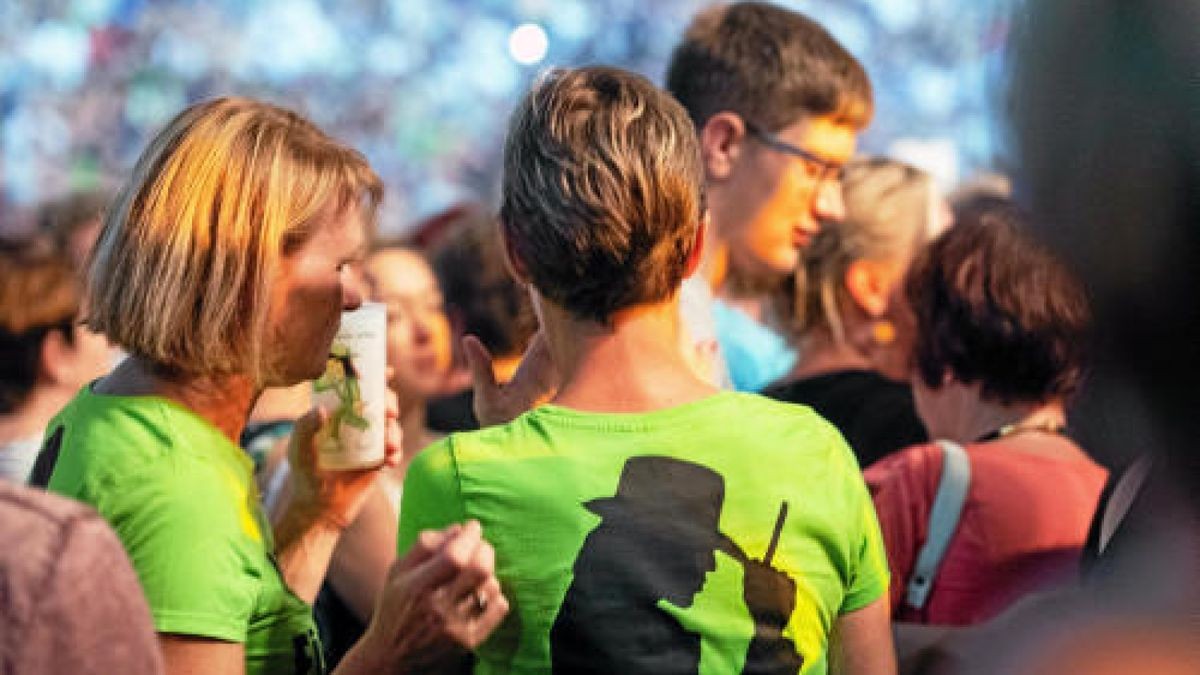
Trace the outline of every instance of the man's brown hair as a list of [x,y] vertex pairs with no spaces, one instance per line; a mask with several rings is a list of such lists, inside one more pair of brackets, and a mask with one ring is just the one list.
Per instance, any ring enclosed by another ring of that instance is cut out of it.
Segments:
[[869,79],[861,64],[820,25],[799,13],[763,2],[742,2],[709,8],[696,15],[673,54],[667,71],[666,87],[686,108],[697,128],[701,128],[712,115],[728,110],[768,130],[777,131],[807,117],[833,116],[837,121],[859,129],[866,127],[873,114],[873,96]]
[[682,107],[667,94],[639,75],[604,66],[550,72],[533,87],[513,112],[505,146],[500,218],[518,259],[541,294],[578,318],[607,324],[615,311],[632,306],[671,298],[681,283],[703,211],[703,175],[695,132]]

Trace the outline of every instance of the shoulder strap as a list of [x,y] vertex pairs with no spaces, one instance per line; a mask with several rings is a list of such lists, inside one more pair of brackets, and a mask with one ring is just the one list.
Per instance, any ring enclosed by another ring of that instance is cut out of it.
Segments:
[[912,575],[907,586],[905,603],[914,609],[921,610],[927,601],[930,590],[950,541],[957,527],[966,498],[971,478],[971,470],[968,456],[961,445],[947,440],[942,440],[937,443],[942,450],[943,466],[936,495],[930,512],[927,537],[917,556]]

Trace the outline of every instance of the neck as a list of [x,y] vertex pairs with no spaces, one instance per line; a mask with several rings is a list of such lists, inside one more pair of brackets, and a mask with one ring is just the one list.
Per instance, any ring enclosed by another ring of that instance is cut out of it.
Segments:
[[136,396],[157,396],[177,402],[209,422],[236,444],[243,430],[260,391],[253,383],[252,378],[244,374],[235,374],[215,376],[196,376],[167,374],[141,357],[130,356],[115,370],[96,384],[95,392],[101,394]]
[[1066,418],[1065,409],[1061,402],[1057,401],[1041,404],[1027,404],[1005,405],[989,401],[980,401],[971,414],[963,416],[956,426],[953,439],[962,443],[969,443],[1007,428],[1015,432],[1026,431],[1044,431],[1065,428]]
[[717,390],[696,378],[682,351],[678,297],[662,303],[631,308],[617,312],[611,319],[611,326],[577,320],[550,303],[539,299],[542,306],[540,313],[552,358],[560,373],[561,383],[554,402],[568,407],[595,412],[642,412],[674,406],[710,395]]
[[402,461],[406,463],[428,444],[429,434],[426,424],[427,418],[426,400],[418,397],[407,396],[400,399],[399,422],[402,432],[403,457]]
[[872,363],[867,356],[846,342],[837,340],[828,329],[822,328],[811,331],[806,337],[797,361],[786,380],[798,380],[838,371],[849,370],[872,370]]
[[312,384],[306,381],[289,387],[274,387],[263,390],[258,398],[250,416],[250,421],[261,422],[267,422],[281,420],[294,420],[305,414],[312,406]]
[[42,436],[48,422],[69,402],[74,393],[54,385],[38,385],[18,408],[10,413],[0,415],[0,442],[4,443]]
[[[714,236],[707,242],[698,273],[707,283],[714,295],[722,288],[728,276],[730,250],[728,243],[719,240]],[[714,233],[716,228],[709,228],[708,233]]]

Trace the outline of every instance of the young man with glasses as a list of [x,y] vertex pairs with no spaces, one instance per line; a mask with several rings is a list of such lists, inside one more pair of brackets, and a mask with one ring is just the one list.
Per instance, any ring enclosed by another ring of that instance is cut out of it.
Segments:
[[[700,139],[710,217],[704,264],[698,279],[685,286],[685,318],[694,337],[703,340],[707,331],[696,319],[695,308],[704,320],[704,308],[688,307],[688,297],[721,291],[730,273],[764,282],[780,282],[796,268],[802,251],[820,229],[821,220],[839,220],[844,216],[840,180],[842,168],[855,152],[857,134],[868,124],[873,113],[871,85],[862,65],[819,25],[799,13],[757,1],[717,6],[697,15],[674,52],[666,75],[666,86],[689,112]],[[744,334],[748,325],[733,331]]]

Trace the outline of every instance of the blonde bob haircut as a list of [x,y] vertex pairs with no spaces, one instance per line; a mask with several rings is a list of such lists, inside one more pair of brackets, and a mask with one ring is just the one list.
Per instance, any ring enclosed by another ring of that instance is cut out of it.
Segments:
[[847,166],[842,188],[847,216],[840,222],[825,222],[792,278],[784,283],[782,297],[777,299],[776,308],[794,341],[816,329],[827,329],[839,345],[848,342],[842,307],[849,301],[845,280],[847,271],[856,260],[867,260],[907,262],[931,237],[936,204],[933,181],[929,174],[901,162],[881,157],[857,158]]
[[315,218],[331,206],[340,214],[355,208],[364,223],[371,225],[383,193],[382,183],[361,154],[335,141],[310,122],[289,110],[246,98],[223,98],[195,104],[181,112],[151,141],[107,212],[89,270],[87,326],[103,333],[131,354],[147,359],[166,372],[188,375],[250,374],[261,381],[262,352],[271,286],[282,257],[305,243],[312,234]]

